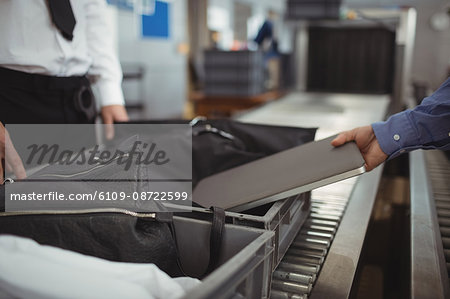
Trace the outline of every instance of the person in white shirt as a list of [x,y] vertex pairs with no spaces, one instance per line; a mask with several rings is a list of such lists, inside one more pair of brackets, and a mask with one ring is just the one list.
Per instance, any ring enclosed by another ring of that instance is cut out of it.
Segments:
[[[121,88],[122,74],[120,65],[114,51],[111,29],[108,22],[106,0],[0,0],[0,137],[5,136],[3,124],[94,123],[96,115],[95,104],[90,87],[91,83],[95,84],[98,91],[97,103],[100,108],[100,114],[105,124],[111,124],[115,121],[128,121],[128,116],[124,106],[123,94]],[[4,160],[5,142],[4,138],[0,142],[0,160]],[[2,164],[0,162],[0,173],[3,173]]]
[[69,2],[71,6],[76,22],[73,32],[73,40],[67,40],[53,23],[47,0],[2,0],[0,4],[0,56],[0,67],[32,74],[38,74],[59,77],[82,77],[86,75],[91,81],[95,81],[98,91],[102,117],[105,122],[111,122],[115,120],[126,120],[127,116],[124,106],[123,94],[121,88],[122,72],[117,58],[114,51],[111,29],[108,25],[105,0],[73,0]]

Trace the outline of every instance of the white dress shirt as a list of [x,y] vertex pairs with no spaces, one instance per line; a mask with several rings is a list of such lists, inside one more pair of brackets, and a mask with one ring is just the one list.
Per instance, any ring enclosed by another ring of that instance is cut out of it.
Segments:
[[90,298],[103,299],[126,298],[141,299],[164,298],[181,298],[188,291],[200,285],[202,281],[188,277],[171,278],[154,264],[114,262],[50,246],[41,245],[30,239],[8,235],[0,235],[0,298]]
[[114,48],[111,29],[108,25],[106,0],[70,0],[76,21],[73,40],[69,41],[64,38],[53,23],[45,0],[0,0],[0,66],[7,68],[24,72],[64,77],[73,76],[88,75],[91,81],[95,81],[99,96],[98,100],[102,106],[124,103],[123,95],[121,87],[122,73]]

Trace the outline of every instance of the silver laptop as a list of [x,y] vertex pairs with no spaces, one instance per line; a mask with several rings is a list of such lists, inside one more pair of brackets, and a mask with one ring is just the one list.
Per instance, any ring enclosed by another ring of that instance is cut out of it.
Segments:
[[217,206],[226,210],[238,212],[295,195],[354,176],[365,173],[365,162],[355,143],[351,142],[337,148],[333,147],[330,143],[334,136],[322,140],[308,143],[222,172],[205,178],[199,182],[193,192],[193,201],[204,207]]

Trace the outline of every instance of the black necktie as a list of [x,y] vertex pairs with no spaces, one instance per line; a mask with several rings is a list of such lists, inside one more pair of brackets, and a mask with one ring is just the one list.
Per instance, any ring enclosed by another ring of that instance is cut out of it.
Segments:
[[61,33],[66,39],[71,41],[73,38],[73,32],[76,22],[73,12],[71,7],[70,0],[47,0],[48,2],[50,12],[54,25],[59,29]]

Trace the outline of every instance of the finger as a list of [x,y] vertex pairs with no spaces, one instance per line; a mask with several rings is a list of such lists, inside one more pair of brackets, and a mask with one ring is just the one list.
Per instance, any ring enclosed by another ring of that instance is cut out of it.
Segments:
[[5,149],[6,153],[5,160],[6,164],[10,167],[15,175],[18,179],[22,179],[26,178],[26,173],[21,159],[14,147],[7,133],[6,138],[6,144]]
[[5,164],[6,172],[12,172],[13,170],[13,169],[9,163],[7,161]]
[[10,163],[9,162],[5,163],[6,169],[9,172],[13,172],[17,179],[24,179],[27,177],[26,172],[26,170],[25,170],[21,160],[18,161],[17,164],[13,165]]
[[113,124],[108,124],[110,123],[106,124],[105,125],[105,136],[107,140],[112,140],[114,137],[114,128]]
[[122,111],[117,115],[116,116],[114,120],[120,122],[124,122],[129,121],[129,118],[127,113],[125,112],[127,111]]
[[3,185],[4,181],[3,167],[2,162],[0,159],[0,185]]
[[114,133],[113,118],[111,114],[107,113],[103,113],[102,118],[103,116],[103,120],[105,131],[105,136],[107,140],[110,140],[114,138]]

